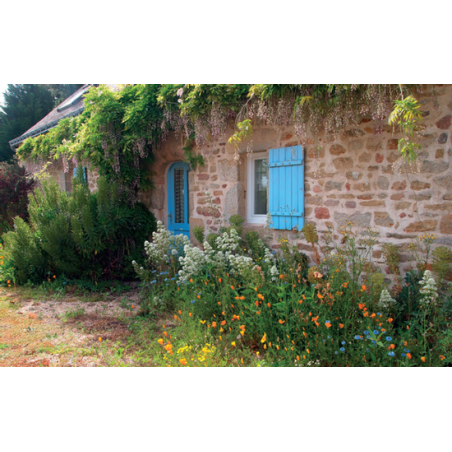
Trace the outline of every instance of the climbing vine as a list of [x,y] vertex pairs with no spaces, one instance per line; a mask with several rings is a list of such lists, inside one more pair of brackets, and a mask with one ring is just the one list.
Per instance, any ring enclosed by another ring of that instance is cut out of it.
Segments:
[[252,135],[253,127],[259,123],[280,127],[292,125],[300,142],[307,143],[308,136],[332,138],[346,130],[352,137],[362,119],[374,121],[374,134],[382,133],[388,117],[393,125],[399,126],[405,135],[398,144],[401,155],[408,159],[413,159],[418,148],[411,140],[419,115],[417,103],[412,95],[420,86],[411,85],[289,84],[212,84],[123,85],[115,91],[104,85],[91,88],[85,97],[85,109],[82,115],[75,118],[62,120],[57,127],[45,134],[25,141],[18,151],[19,158],[39,159],[62,158],[66,171],[71,158],[75,165],[80,161],[87,160],[110,180],[117,182],[121,190],[133,201],[139,189],[148,189],[151,184],[145,162],[151,162],[170,130],[185,137],[184,154],[193,169],[204,162],[203,157],[196,148],[209,149],[206,145],[214,140],[227,139],[238,148],[241,142]]

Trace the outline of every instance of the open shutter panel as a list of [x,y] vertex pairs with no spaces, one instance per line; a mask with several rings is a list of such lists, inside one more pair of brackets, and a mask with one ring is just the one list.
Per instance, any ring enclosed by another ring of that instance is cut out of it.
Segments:
[[269,154],[269,211],[272,217],[272,229],[281,229],[290,230],[296,227],[300,231],[304,225],[304,169],[303,148],[299,145],[291,147],[275,149],[270,149]]
[[59,173],[59,186],[62,191],[67,191],[66,182],[66,176],[64,172],[62,171],[60,172]]

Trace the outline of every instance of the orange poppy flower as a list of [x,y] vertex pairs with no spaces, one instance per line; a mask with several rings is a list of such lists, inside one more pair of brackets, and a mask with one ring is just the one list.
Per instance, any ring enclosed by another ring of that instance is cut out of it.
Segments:
[[261,343],[265,343],[267,339],[266,333],[265,332],[261,340]]
[[222,281],[220,277],[219,280],[220,284]]
[[165,331],[164,334],[166,338],[168,334],[168,333]]
[[259,315],[260,315],[261,311],[259,311],[255,312]]
[[226,323],[226,321],[224,320],[219,324],[222,326],[224,326]]
[[387,331],[383,328],[380,330],[383,332]]
[[387,322],[388,320],[388,323],[392,323],[393,321],[393,319],[392,318],[388,318]]
[[174,315],[174,319],[177,320],[177,315]]
[[181,316],[182,312],[180,309],[178,312]]
[[259,305],[259,301],[255,301],[255,303],[254,303],[257,308]]
[[344,283],[343,282],[342,287],[347,288],[348,284],[349,283]]
[[277,350],[279,350],[279,346],[277,344],[276,346]]
[[191,282],[189,283],[193,283],[193,279],[188,280]]
[[189,317],[193,316],[192,315],[191,311],[189,314]]
[[171,352],[172,350],[172,346],[173,348],[172,344],[168,344],[164,347],[167,352]]
[[339,323],[339,325],[340,329],[344,328],[344,324]]
[[243,330],[245,329],[245,325],[243,325],[239,326],[240,329]]
[[364,312],[363,316],[364,314],[364,317],[368,317],[369,313],[368,315],[368,312]]
[[260,294],[258,294],[258,298],[262,300],[264,300],[264,296]]
[[407,324],[407,328],[405,329],[409,330],[410,328]]
[[267,303],[268,308],[271,308],[271,303]]
[[182,365],[187,365],[187,360],[184,358],[179,360]]
[[284,324],[286,322],[280,319],[279,322],[280,324]]
[[234,290],[234,286],[230,285],[232,286],[230,286],[232,290]]
[[323,299],[324,297],[319,293],[317,293],[317,295],[319,299]]
[[362,285],[362,291],[366,291],[367,289],[365,285]]
[[412,354],[408,353],[406,355],[408,359],[411,359],[411,355]]
[[388,348],[389,350],[394,349],[395,349],[395,345],[393,344],[391,344]]
[[376,314],[374,313],[372,313],[370,317],[372,318],[376,317]]
[[310,353],[309,349],[306,349],[307,353],[310,354]]
[[424,362],[426,361],[426,358],[425,357],[421,357],[421,361]]
[[157,342],[161,345],[163,345],[163,341],[164,342],[162,338],[159,338]]
[[298,301],[300,305],[301,304],[303,303],[303,300],[300,300]]
[[284,277],[283,275],[280,275],[280,276],[281,281]]
[[216,328],[217,325],[216,322],[212,322],[212,327],[215,328]]
[[441,361],[445,359],[444,355],[440,355],[439,357]]
[[98,338],[99,342],[102,342],[102,338],[100,337]]
[[197,298],[200,299],[202,297],[199,295],[197,295]]
[[316,326],[318,327],[319,326],[319,322],[315,321]]
[[166,328],[167,327],[163,324],[162,323],[162,328]]

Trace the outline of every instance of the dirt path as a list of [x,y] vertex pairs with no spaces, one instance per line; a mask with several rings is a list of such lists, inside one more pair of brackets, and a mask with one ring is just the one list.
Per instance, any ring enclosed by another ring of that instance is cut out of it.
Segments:
[[25,291],[0,289],[0,367],[11,366],[33,367],[42,366],[67,366],[88,367],[112,365],[133,365],[133,361],[117,351],[130,334],[126,321],[134,316],[138,309],[138,293],[135,289],[122,296],[112,296],[100,301],[83,300],[72,295],[66,296],[48,296]]

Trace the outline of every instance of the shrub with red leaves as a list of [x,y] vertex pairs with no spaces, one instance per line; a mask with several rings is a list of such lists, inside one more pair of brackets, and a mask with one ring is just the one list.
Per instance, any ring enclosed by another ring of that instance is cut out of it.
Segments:
[[13,218],[19,216],[25,220],[28,218],[28,194],[35,188],[35,180],[26,172],[25,168],[19,166],[16,162],[10,163],[4,162],[0,162],[0,236],[13,226]]

